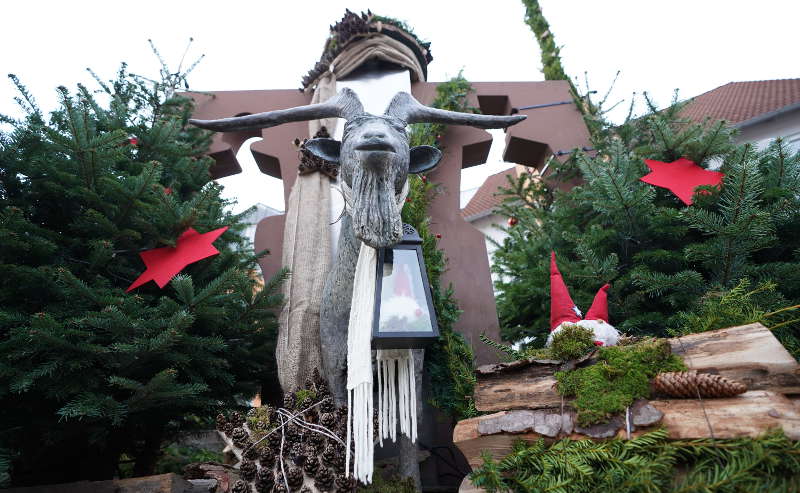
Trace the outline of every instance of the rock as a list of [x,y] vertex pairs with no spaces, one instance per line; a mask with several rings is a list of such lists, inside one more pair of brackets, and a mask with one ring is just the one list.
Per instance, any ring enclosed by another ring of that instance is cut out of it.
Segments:
[[647,401],[643,399],[640,399],[635,402],[631,408],[632,425],[639,427],[650,426],[660,422],[664,415],[664,414],[653,406]]
[[576,419],[576,415],[575,411],[571,410],[566,410],[561,416],[561,430],[563,433],[568,435],[572,433],[574,430]]
[[624,417],[616,416],[606,423],[597,424],[587,427],[575,426],[575,432],[594,438],[609,438],[615,436],[620,429],[624,427]]
[[555,412],[542,410],[542,411],[521,410],[519,411],[512,411],[499,416],[484,420],[478,423],[478,433],[481,435],[491,435],[503,432],[518,434],[527,432],[532,430],[544,436],[550,437],[554,437],[558,435],[561,429],[561,415]]

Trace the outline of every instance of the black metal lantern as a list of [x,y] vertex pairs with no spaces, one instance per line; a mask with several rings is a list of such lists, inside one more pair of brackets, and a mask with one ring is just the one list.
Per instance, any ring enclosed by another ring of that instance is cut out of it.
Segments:
[[421,348],[436,340],[439,334],[435,311],[433,306],[430,287],[422,254],[422,239],[412,226],[404,223],[402,241],[392,247],[379,249],[377,259],[375,304],[373,320],[372,347],[376,349],[388,349]]

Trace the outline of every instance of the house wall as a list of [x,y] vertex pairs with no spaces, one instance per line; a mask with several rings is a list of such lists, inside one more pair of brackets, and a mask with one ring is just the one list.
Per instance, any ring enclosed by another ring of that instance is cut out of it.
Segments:
[[800,107],[794,110],[777,116],[768,120],[751,125],[740,127],[740,133],[736,138],[737,143],[753,142],[759,149],[763,149],[773,140],[778,137],[785,138],[790,145],[792,145],[795,150],[800,151]]

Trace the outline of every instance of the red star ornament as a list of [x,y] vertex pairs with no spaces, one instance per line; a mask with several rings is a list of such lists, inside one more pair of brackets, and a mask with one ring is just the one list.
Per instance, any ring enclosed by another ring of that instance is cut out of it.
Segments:
[[219,253],[212,243],[227,230],[227,226],[202,234],[198,233],[195,229],[190,228],[183,232],[178,239],[175,247],[162,247],[141,252],[140,256],[148,268],[126,289],[127,293],[152,279],[161,289],[177,274],[188,265]]
[[644,182],[656,186],[668,189],[687,205],[692,205],[692,199],[695,189],[699,186],[708,185],[719,186],[723,179],[724,173],[706,170],[686,158],[681,158],[671,163],[645,159],[646,164],[652,171],[639,179]]

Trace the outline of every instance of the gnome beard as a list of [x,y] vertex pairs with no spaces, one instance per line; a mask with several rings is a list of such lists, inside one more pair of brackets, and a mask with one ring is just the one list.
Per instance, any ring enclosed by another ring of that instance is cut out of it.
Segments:
[[594,333],[595,344],[599,346],[612,346],[618,343],[620,333],[608,323],[608,309],[607,292],[610,287],[607,283],[599,289],[589,310],[584,317],[571,298],[567,287],[556,264],[555,253],[551,251],[551,331],[545,346],[551,345],[554,334],[563,328],[565,324],[574,324],[590,330]]

